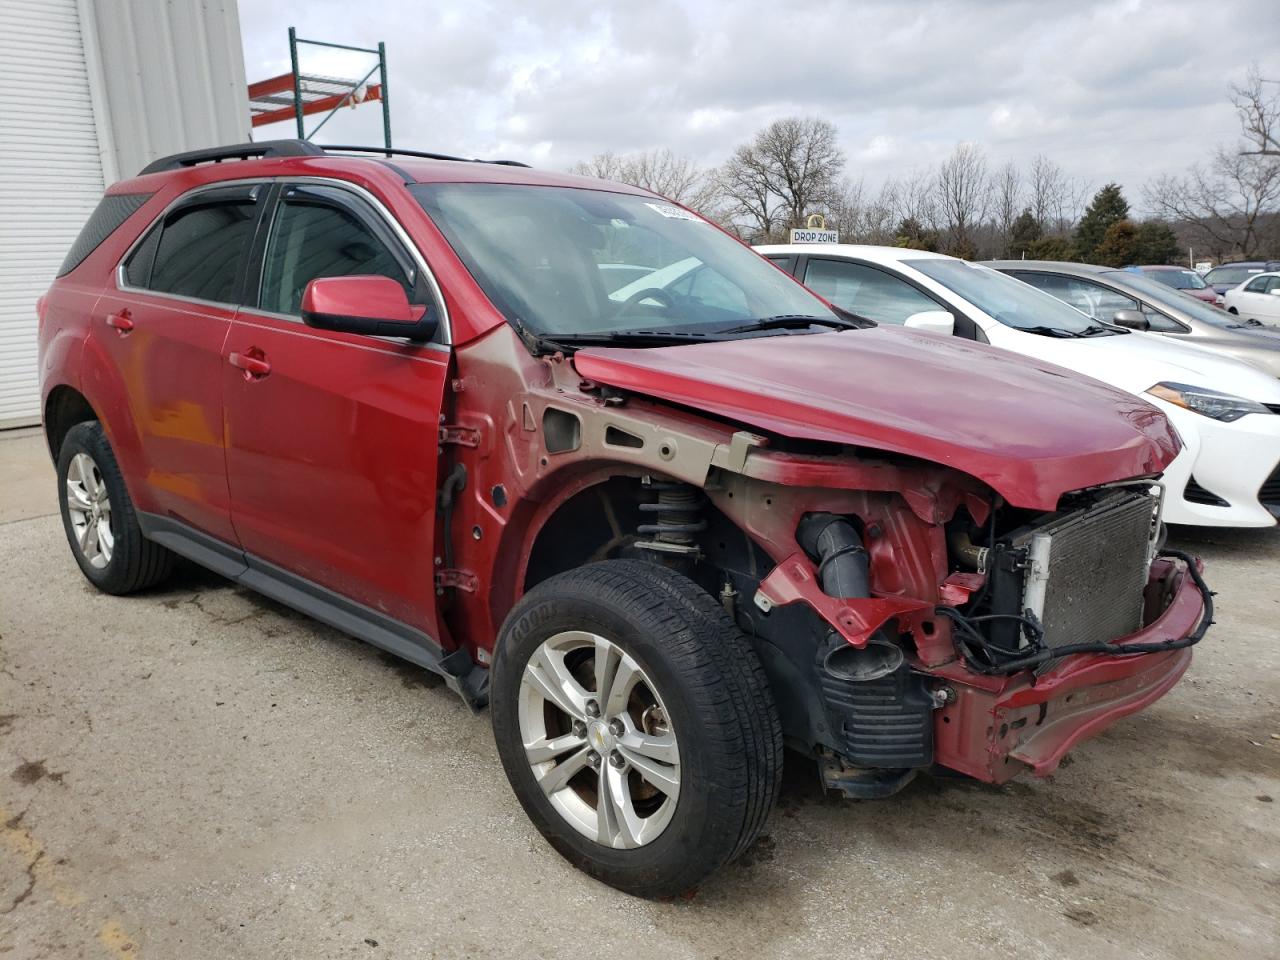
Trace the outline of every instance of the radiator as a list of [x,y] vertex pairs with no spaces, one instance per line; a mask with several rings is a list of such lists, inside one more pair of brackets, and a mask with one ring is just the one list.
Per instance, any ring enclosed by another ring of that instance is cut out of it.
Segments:
[[1021,533],[1012,544],[1028,550],[1028,565],[1024,581],[1023,607],[1035,613],[1043,623],[1045,644],[1051,648],[1072,644],[1109,642],[1140,629],[1158,505],[1155,496],[1130,490],[1118,490],[1105,495],[1090,506]]

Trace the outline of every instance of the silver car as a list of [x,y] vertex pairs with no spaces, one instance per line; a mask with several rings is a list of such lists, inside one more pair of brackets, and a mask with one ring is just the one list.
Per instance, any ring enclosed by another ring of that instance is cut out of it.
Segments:
[[1245,321],[1133,271],[1093,265],[1066,262],[1007,260],[985,263],[1053,295],[1098,320],[1170,337],[1251,363],[1280,378],[1280,330]]

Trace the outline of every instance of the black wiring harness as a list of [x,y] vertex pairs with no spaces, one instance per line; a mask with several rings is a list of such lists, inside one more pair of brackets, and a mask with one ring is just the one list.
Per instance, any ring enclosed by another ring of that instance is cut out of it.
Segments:
[[[935,612],[954,623],[953,640],[959,653],[968,667],[978,673],[989,675],[1007,675],[1039,666],[1049,661],[1076,654],[1089,653],[1117,656],[1127,656],[1164,652],[1193,646],[1201,640],[1213,623],[1213,592],[1209,590],[1193,557],[1180,551],[1165,548],[1157,555],[1184,561],[1189,575],[1202,596],[1204,608],[1200,622],[1194,631],[1186,637],[1157,642],[1120,644],[1106,642],[1064,645],[1052,648],[1045,646],[1043,626],[1029,610],[1023,614],[993,614],[969,616],[952,607],[937,606]],[[1012,620],[1022,623],[1028,645],[1015,650],[990,642],[979,627],[995,620]]]

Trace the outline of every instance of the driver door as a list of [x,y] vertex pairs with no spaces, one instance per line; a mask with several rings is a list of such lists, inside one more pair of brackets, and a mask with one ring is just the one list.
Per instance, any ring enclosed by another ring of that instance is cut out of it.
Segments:
[[315,329],[302,324],[299,310],[303,291],[313,278],[349,275],[384,275],[402,283],[412,300],[423,285],[418,282],[419,261],[402,244],[384,212],[345,187],[305,184],[281,186],[255,251],[253,282],[228,334],[223,356],[227,469],[234,527],[251,564],[278,578],[282,571],[304,581],[296,587],[331,604],[337,596],[367,608],[362,614],[387,617],[437,638],[433,588],[438,426],[451,357],[446,346]]

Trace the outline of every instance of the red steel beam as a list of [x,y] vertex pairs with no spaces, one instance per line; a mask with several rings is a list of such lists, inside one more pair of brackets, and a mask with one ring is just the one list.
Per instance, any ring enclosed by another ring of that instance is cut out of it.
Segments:
[[293,90],[293,74],[285,74],[279,76],[256,82],[248,85],[248,94],[250,100],[269,95]]
[[[302,111],[304,115],[327,112],[351,102],[353,92],[325,97],[312,101],[304,101]],[[252,126],[256,127],[296,118],[295,108],[291,105],[282,108],[253,115],[251,122]],[[367,86],[364,99],[358,102],[381,100],[381,85],[374,84]],[[282,78],[273,78],[250,87],[250,97],[254,95],[255,87],[275,82]],[[292,75],[285,75],[283,79],[288,81],[288,90],[292,89]]]

